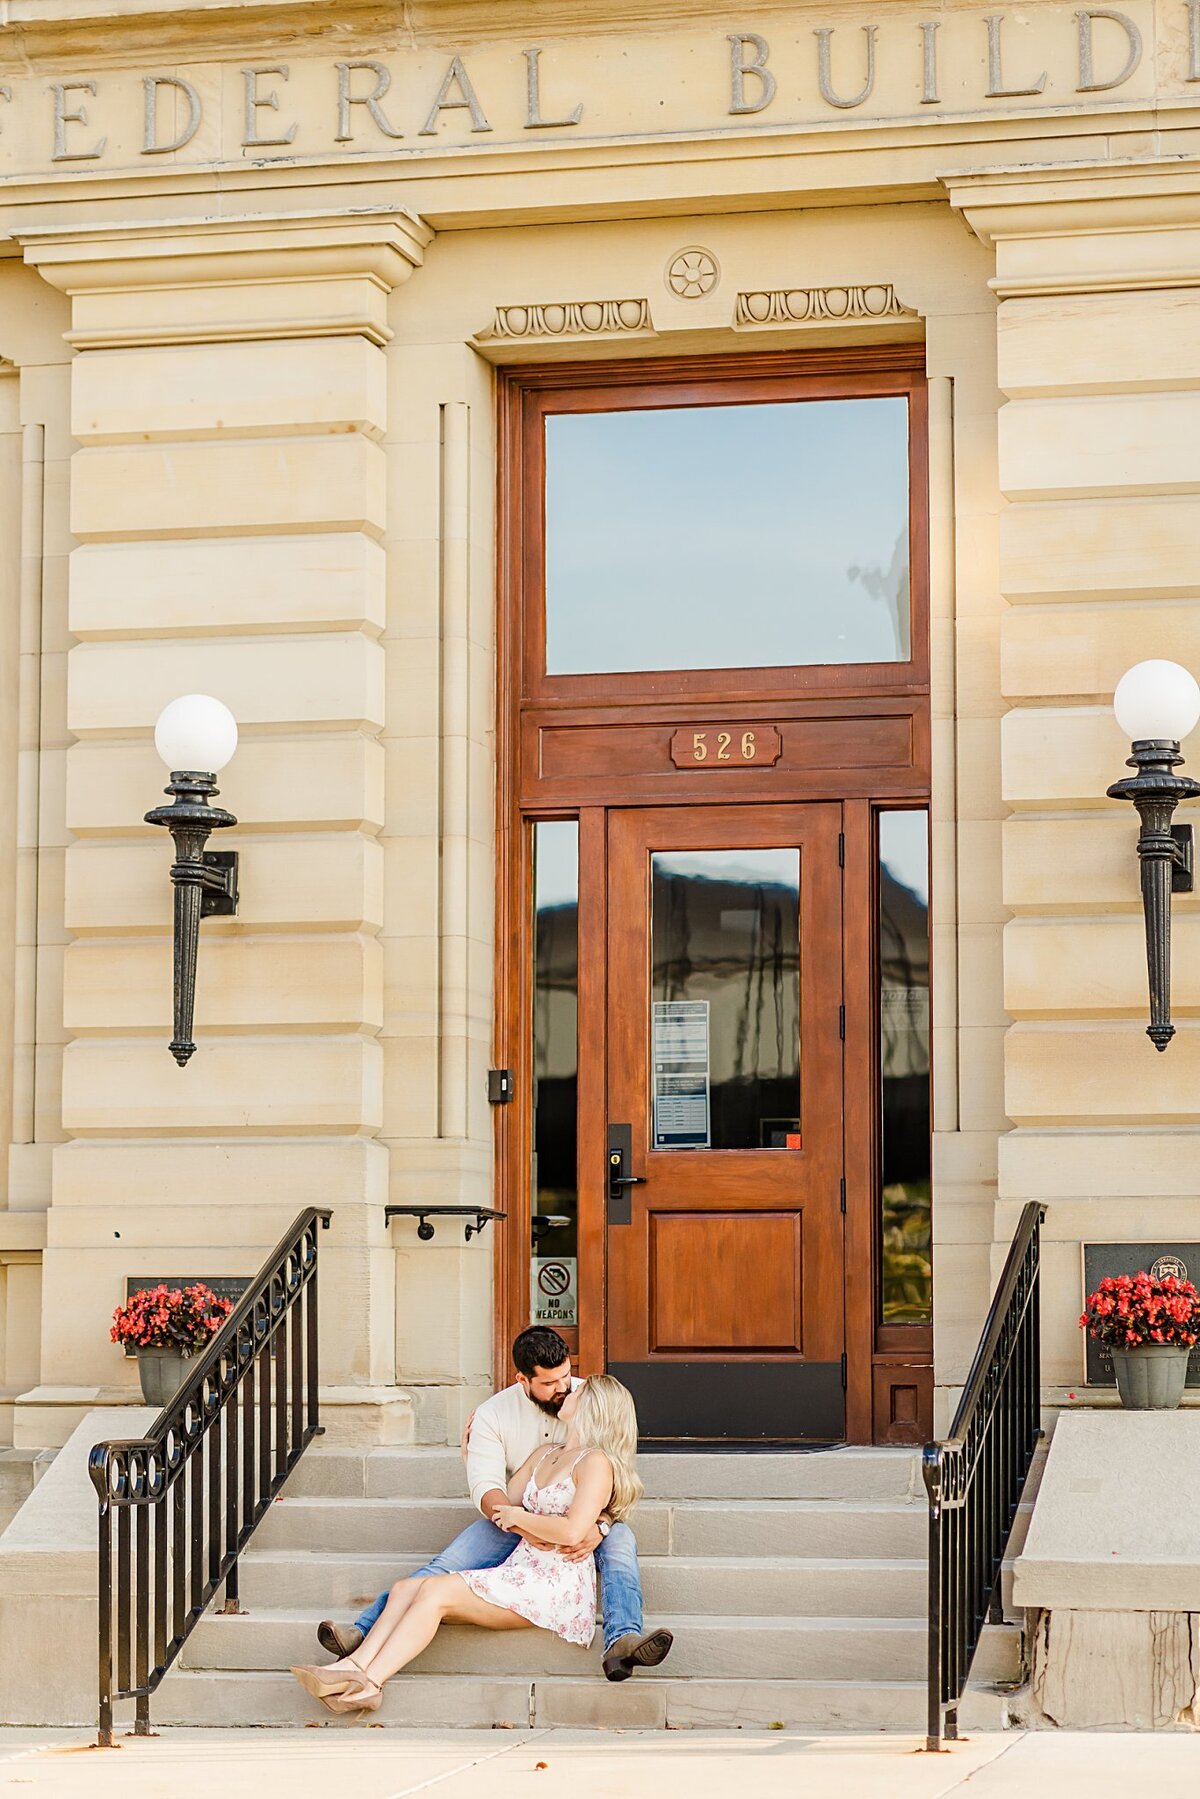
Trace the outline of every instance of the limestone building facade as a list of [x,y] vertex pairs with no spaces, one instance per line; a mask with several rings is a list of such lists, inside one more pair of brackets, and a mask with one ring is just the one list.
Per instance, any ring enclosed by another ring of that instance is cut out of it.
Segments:
[[[633,1370],[656,1434],[909,1442],[945,1425],[1023,1203],[1046,1203],[1043,1338],[1048,1403],[1085,1397],[1078,1318],[1084,1243],[1194,1239],[1200,941],[1195,899],[1176,900],[1175,1040],[1163,1056],[1146,1040],[1144,944],[1131,813],[1104,798],[1129,752],[1110,710],[1117,678],[1143,656],[1200,664],[1200,3],[1108,8],[811,4],[383,5],[367,0],[9,0],[0,23],[0,910],[0,1440],[28,1450],[61,1444],[90,1406],[136,1393],[108,1322],[131,1277],[248,1275],[303,1205],[333,1207],[322,1263],[323,1369],[330,1429],[358,1442],[451,1442],[530,1314],[557,1319],[587,1365]],[[195,1057],[172,1062],[169,846],[143,819],[165,782],[151,739],[162,706],[191,691],[220,697],[242,732],[221,799],[239,817],[240,911],[202,926]],[[752,975],[775,984],[753,1021],[791,1042],[747,1062],[732,990]],[[797,596],[770,617],[785,651],[736,652],[769,577]],[[686,972],[667,926],[690,855],[734,858],[694,870]],[[503,1211],[472,1239],[387,1206]],[[816,648],[825,575],[860,647]],[[609,1127],[632,1121],[622,1169],[647,1183],[609,1198]],[[694,1388],[734,1368],[716,1424]],[[897,503],[899,568],[873,545]],[[751,1417],[764,1370],[784,1412]],[[489,1104],[489,1069],[509,1070],[512,1099]]]

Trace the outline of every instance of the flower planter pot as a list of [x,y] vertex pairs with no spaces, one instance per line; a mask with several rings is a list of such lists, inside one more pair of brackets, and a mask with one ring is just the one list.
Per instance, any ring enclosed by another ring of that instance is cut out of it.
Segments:
[[1184,1394],[1190,1352],[1189,1346],[1173,1344],[1146,1344],[1127,1349],[1110,1349],[1122,1405],[1129,1409],[1177,1409]]
[[161,1408],[170,1402],[179,1388],[186,1374],[190,1358],[175,1350],[155,1348],[137,1350],[137,1357],[142,1393],[146,1404]]

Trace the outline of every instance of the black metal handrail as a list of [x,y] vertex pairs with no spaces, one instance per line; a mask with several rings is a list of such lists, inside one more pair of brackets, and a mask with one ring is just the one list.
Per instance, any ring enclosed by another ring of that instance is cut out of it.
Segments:
[[99,1498],[99,1744],[112,1746],[114,1700],[135,1700],[135,1735],[148,1735],[150,1698],[223,1582],[226,1611],[238,1611],[238,1556],[318,1429],[317,1228],[329,1226],[330,1211],[310,1207],[298,1216],[143,1439],[98,1443],[89,1454],[89,1472]]
[[921,1463],[929,1500],[928,1721],[927,1749],[936,1750],[957,1737],[957,1709],[983,1627],[998,1598],[1004,1555],[1040,1435],[1040,1226],[1045,1214],[1042,1205],[1032,1201],[1024,1207],[947,1440],[926,1445]]

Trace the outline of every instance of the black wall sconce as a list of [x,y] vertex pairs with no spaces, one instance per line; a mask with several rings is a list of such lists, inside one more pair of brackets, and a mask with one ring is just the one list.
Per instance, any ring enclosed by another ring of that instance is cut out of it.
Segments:
[[155,745],[171,776],[166,790],[173,802],[147,812],[145,822],[169,828],[175,844],[175,859],[169,872],[174,888],[174,926],[173,1037],[169,1049],[180,1067],[185,1066],[197,1047],[192,1038],[200,918],[236,915],[238,903],[238,856],[236,851],[207,851],[205,847],[212,830],[234,826],[238,822],[232,814],[208,803],[218,792],[214,779],[236,751],[238,736],[236,721],[223,703],[204,695],[187,695],[173,701],[162,711],[155,728]]
[[1175,662],[1149,659],[1134,666],[1121,678],[1114,695],[1115,716],[1131,742],[1132,753],[1127,765],[1137,772],[1107,788],[1108,797],[1131,801],[1142,824],[1137,843],[1145,924],[1151,1020],[1146,1032],[1160,1053],[1176,1033],[1170,1021],[1170,942],[1172,893],[1193,891],[1194,836],[1193,825],[1171,823],[1178,803],[1200,796],[1200,782],[1174,772],[1183,762],[1179,745],[1200,720],[1200,688],[1191,673]]

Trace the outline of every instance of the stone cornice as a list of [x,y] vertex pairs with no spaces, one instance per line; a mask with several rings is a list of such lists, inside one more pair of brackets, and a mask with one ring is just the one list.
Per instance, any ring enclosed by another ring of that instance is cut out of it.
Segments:
[[218,272],[224,280],[258,279],[295,274],[298,257],[318,273],[370,273],[387,286],[397,286],[420,262],[435,233],[421,220],[403,208],[365,207],[351,211],[282,211],[211,218],[104,221],[75,226],[31,225],[14,233],[28,261],[36,265],[44,278],[65,292],[128,284],[127,267],[143,267],[151,262],[165,264],[162,272],[187,282],[195,265],[203,264],[205,279]]
[[[394,207],[353,211],[305,211],[224,218],[96,221],[88,226],[31,226],[18,234],[25,258],[52,285],[75,299],[74,324],[66,339],[79,349],[291,337],[360,335],[381,346],[392,337],[386,321],[386,296],[418,267],[434,232],[412,213]],[[154,327],[116,317],[107,302],[123,291],[149,288],[181,294],[180,304],[164,308]],[[247,303],[217,321],[202,294],[218,286],[244,294]]]
[[1124,162],[1080,162],[1059,167],[1005,168],[943,176],[950,200],[982,241],[996,250],[997,274],[990,284],[1002,299],[1200,285],[1200,158],[1165,157]]

